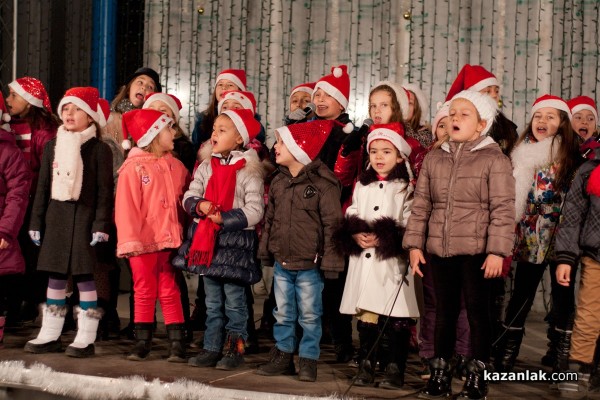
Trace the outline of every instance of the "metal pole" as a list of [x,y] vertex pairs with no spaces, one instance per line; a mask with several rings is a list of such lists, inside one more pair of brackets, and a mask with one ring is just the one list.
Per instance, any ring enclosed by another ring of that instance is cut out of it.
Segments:
[[116,42],[117,0],[94,0],[93,7],[92,59],[91,72],[91,80],[92,85],[98,88],[101,96],[111,101],[115,94],[116,56]]

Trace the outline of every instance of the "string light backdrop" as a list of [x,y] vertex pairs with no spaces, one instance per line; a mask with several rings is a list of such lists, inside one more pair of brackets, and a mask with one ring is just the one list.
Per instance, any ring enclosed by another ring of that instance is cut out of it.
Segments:
[[224,68],[243,68],[248,74],[248,87],[256,96],[260,114],[272,144],[272,130],[281,125],[287,108],[289,90],[298,83],[315,80],[329,72],[331,66],[343,63],[349,65],[351,81],[350,115],[359,124],[366,115],[369,89],[378,81],[385,79],[419,84],[430,99],[430,116],[435,113],[436,103],[442,101],[458,70],[466,63],[482,65],[496,74],[502,84],[503,112],[523,129],[532,103],[540,94],[549,93],[568,98],[584,94],[596,99],[599,87],[600,0],[572,2],[568,0],[446,0],[273,0],[269,1],[247,0],[147,0],[146,8],[144,60],[147,65],[157,69],[167,91],[179,95],[184,105],[183,126],[192,127],[195,113],[206,108],[217,73]]

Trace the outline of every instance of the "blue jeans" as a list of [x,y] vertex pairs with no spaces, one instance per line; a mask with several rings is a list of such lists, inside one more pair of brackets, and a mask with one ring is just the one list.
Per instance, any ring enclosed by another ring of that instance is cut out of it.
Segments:
[[320,341],[322,332],[321,317],[323,312],[322,293],[324,282],[318,269],[295,271],[287,270],[275,261],[274,266],[274,288],[276,303],[276,307],[273,312],[276,319],[273,330],[277,348],[281,351],[288,353],[294,353],[296,348],[296,340],[295,329],[297,321],[303,329],[303,335],[300,341],[299,350],[299,357],[318,360],[320,353]]
[[[225,280],[215,279],[210,277],[204,276],[204,287],[206,295],[205,300],[207,310],[206,327],[204,338],[204,349],[209,351],[220,352],[222,348],[224,340],[223,335],[223,328],[225,324],[225,315],[227,318],[227,324],[225,328],[228,333],[232,333],[239,334],[246,342],[247,338],[247,322],[248,316],[245,290],[244,286]],[[223,315],[223,308],[225,312]]]

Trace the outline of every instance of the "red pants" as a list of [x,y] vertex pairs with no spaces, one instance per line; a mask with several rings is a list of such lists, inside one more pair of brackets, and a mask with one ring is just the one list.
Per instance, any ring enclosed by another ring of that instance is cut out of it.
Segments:
[[134,323],[154,323],[156,299],[159,299],[165,324],[179,324],[184,322],[183,311],[180,296],[180,292],[177,284],[175,271],[169,261],[170,251],[161,251],[130,257],[130,263],[134,286]]

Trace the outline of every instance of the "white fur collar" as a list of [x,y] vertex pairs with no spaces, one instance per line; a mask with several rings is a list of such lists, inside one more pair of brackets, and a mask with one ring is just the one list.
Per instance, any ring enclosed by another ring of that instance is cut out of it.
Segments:
[[51,198],[60,201],[65,201],[78,200],[81,192],[83,173],[83,162],[80,151],[81,145],[96,136],[96,125],[92,125],[82,132],[71,132],[66,130],[64,126],[60,126],[57,131],[57,135],[54,160],[52,166],[52,175]]
[[520,143],[511,153],[511,157],[513,168],[513,175],[515,179],[515,208],[516,212],[515,219],[518,223],[525,211],[528,195],[535,180],[537,171],[541,169],[555,161],[561,141],[561,136],[548,138],[539,142],[530,143],[524,142]]

